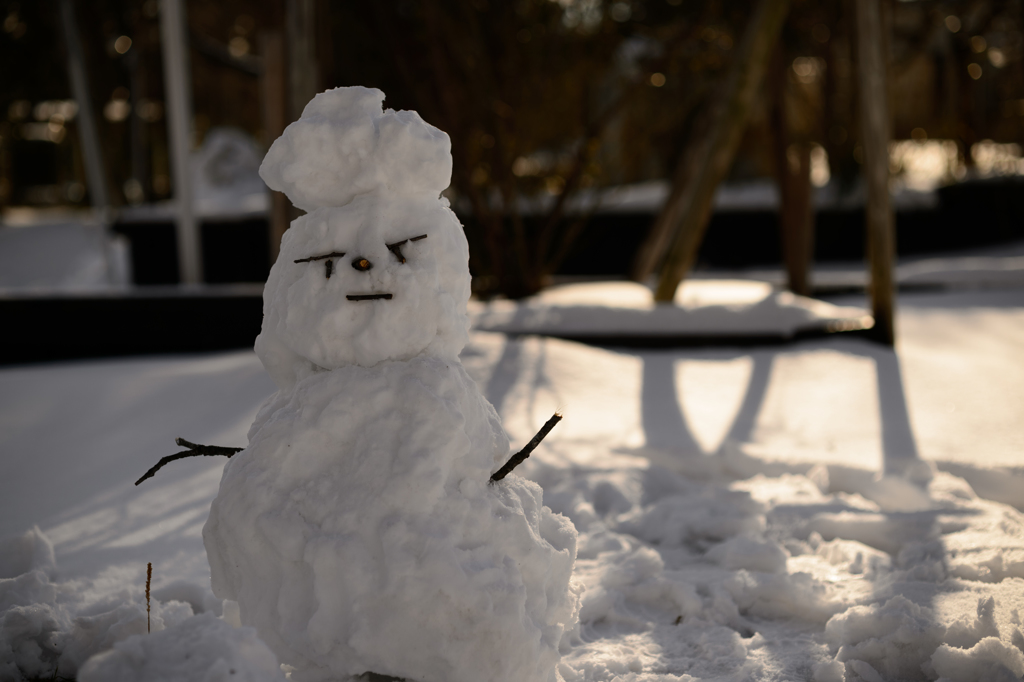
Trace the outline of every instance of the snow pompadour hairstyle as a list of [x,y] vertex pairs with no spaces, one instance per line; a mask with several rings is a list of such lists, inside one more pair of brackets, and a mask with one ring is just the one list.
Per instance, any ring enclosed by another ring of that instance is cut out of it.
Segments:
[[436,198],[449,185],[452,171],[451,143],[447,134],[427,123],[414,111],[383,110],[384,93],[379,90],[356,86],[337,88],[318,94],[306,106],[300,119],[292,123],[272,145],[260,168],[260,175],[271,189],[284,192],[296,206],[308,212],[319,207],[339,207],[348,204],[355,196],[377,190],[384,190],[407,195],[431,195]]

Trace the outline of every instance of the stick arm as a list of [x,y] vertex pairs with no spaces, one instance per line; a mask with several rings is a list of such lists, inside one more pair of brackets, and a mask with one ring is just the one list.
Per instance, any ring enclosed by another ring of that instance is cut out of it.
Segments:
[[136,486],[155,475],[155,473],[167,464],[173,461],[189,457],[202,456],[224,456],[229,458],[244,449],[231,447],[202,445],[193,443],[179,437],[175,439],[177,445],[188,448],[187,450],[161,458],[158,463],[151,468],[139,479],[135,482]]

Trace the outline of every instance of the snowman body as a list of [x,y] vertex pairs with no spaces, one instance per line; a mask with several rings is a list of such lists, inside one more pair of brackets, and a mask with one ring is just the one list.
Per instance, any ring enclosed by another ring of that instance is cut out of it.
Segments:
[[[457,355],[467,340],[468,249],[460,224],[438,194],[447,184],[450,165],[447,137],[409,112],[382,112],[380,91],[345,87],[319,95],[268,154],[262,173],[272,187],[285,190],[311,212],[295,221],[286,235],[264,293],[264,323],[256,350],[280,389],[262,407],[249,433],[249,446],[228,462],[204,532],[215,595],[238,601],[243,624],[252,625],[299,681],[338,679],[368,671],[422,682],[557,681],[558,643],[577,618],[579,590],[571,580],[577,534],[570,521],[543,507],[540,487],[514,476],[492,486],[487,479],[509,456],[509,445],[497,415],[462,367]],[[335,184],[323,180],[324,168],[332,169]]]

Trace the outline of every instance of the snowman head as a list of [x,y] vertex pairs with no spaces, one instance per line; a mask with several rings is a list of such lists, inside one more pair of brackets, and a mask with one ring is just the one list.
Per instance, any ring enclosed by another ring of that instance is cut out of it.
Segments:
[[283,388],[313,372],[353,364],[370,367],[386,360],[404,360],[424,354],[455,358],[468,339],[466,306],[469,296],[468,246],[460,223],[439,194],[448,185],[451,171],[450,141],[444,133],[423,122],[415,112],[382,111],[383,92],[362,88],[339,88],[318,95],[270,149],[259,172],[270,187],[285,192],[294,203],[310,212],[294,221],[282,240],[280,255],[272,269],[264,293],[264,321],[255,349],[276,383]]

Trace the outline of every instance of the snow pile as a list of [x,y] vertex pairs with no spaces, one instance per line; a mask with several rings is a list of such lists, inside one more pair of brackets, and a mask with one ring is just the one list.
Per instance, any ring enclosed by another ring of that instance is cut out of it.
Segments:
[[515,334],[540,334],[585,339],[589,337],[630,337],[719,336],[742,335],[790,337],[801,332],[865,328],[871,325],[870,315],[864,309],[840,306],[782,291],[776,293],[768,283],[736,280],[706,280],[692,279],[680,285],[673,305],[655,304],[651,290],[635,282],[602,282],[565,285],[551,288],[521,302],[502,300],[472,303],[470,310],[474,329]]
[[[161,679],[150,676],[132,678],[111,674],[112,668],[104,667],[105,674],[88,676],[86,670],[97,670],[95,665],[82,665],[95,654],[106,651],[124,641],[147,637],[147,613],[143,585],[112,590],[98,590],[89,580],[54,582],[57,569],[51,543],[36,527],[22,535],[0,543],[0,680],[15,682],[25,679],[73,678],[80,671],[82,680],[139,679]],[[148,622],[155,636],[168,628],[180,634],[159,637],[160,647],[178,637],[197,637],[191,631],[199,625],[212,632],[209,621],[218,621],[209,611],[220,610],[220,604],[208,591],[196,586],[171,585],[154,592]],[[211,642],[211,650],[232,651],[231,642],[248,641],[245,636],[225,634],[219,625],[220,639]],[[261,658],[258,652],[238,647],[237,655],[248,667]],[[193,609],[204,610],[209,612],[199,622],[193,616]],[[194,604],[178,599],[191,597]],[[263,646],[263,658],[271,654]],[[201,674],[187,679],[204,679]],[[278,679],[265,677],[251,679]]]
[[193,185],[193,208],[197,215],[205,217],[229,217],[244,213],[265,212],[269,206],[269,196],[266,186],[259,175],[262,153],[257,142],[241,129],[226,127],[219,127],[209,130],[205,135],[202,146],[190,156],[189,162]]
[[843,662],[847,671],[852,671],[865,680],[885,679],[932,680],[937,678],[954,682],[980,682],[988,680],[1019,680],[1024,674],[1024,652],[1020,647],[1024,642],[1015,628],[1009,641],[1002,640],[994,617],[995,599],[991,597],[978,599],[977,616],[972,618],[962,617],[947,627],[937,622],[933,611],[898,595],[883,604],[854,607],[828,621],[825,633],[829,645],[837,651],[835,662]]
[[254,628],[236,627],[210,614],[201,614],[190,618],[162,631],[147,635],[134,635],[116,643],[112,649],[92,657],[81,669],[77,678],[79,682],[174,682],[182,680],[201,680],[205,682],[282,682],[285,678],[273,654],[257,636]]
[[52,292],[94,291],[125,287],[131,284],[131,266],[128,240],[122,236],[114,235],[102,225],[84,222],[77,216],[69,216],[66,222],[46,224],[0,225],[0,290],[10,294],[29,291]]
[[343,87],[317,96],[268,153],[260,174],[310,213],[292,223],[264,291],[264,322],[255,350],[280,390],[264,404],[250,430],[248,447],[229,461],[203,533],[215,595],[239,602],[241,622],[252,625],[298,681],[324,680],[369,672],[427,682],[556,682],[561,635],[575,625],[580,596],[572,577],[577,535],[571,523],[543,506],[541,488],[516,476],[490,486],[488,479],[509,457],[509,442],[496,415],[457,357],[468,338],[468,246],[460,224],[438,193],[448,185],[451,168],[448,137],[410,112],[381,112],[382,92]]
[[826,638],[831,648],[838,649],[835,661],[846,663],[846,667],[866,679],[926,679],[922,666],[941,643],[944,628],[936,622],[931,611],[899,595],[882,604],[853,607],[830,620],[826,626]]

